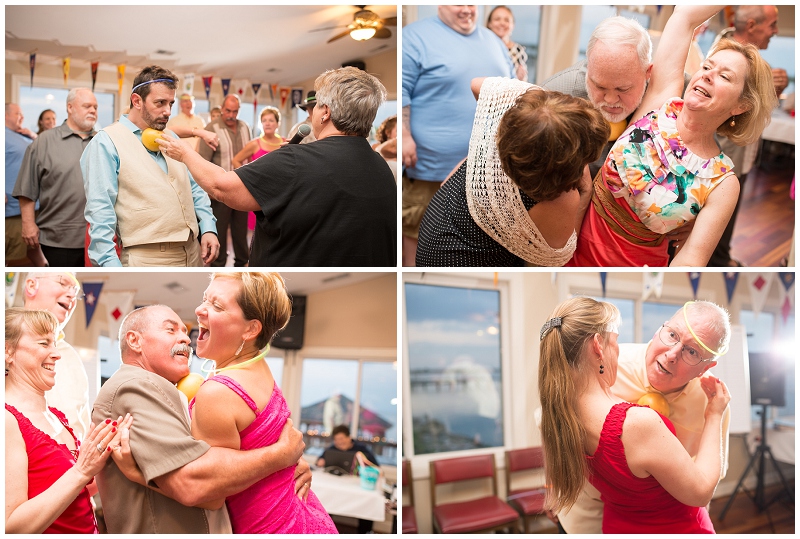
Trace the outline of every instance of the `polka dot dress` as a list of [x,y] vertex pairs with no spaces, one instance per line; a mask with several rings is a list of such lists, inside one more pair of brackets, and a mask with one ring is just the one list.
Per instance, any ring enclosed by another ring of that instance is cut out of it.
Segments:
[[[475,223],[470,214],[466,197],[466,160],[433,197],[421,222],[416,259],[416,265],[422,267],[521,267],[525,264],[524,260],[511,253],[489,236]],[[536,204],[532,199],[520,191],[521,197],[527,211]]]

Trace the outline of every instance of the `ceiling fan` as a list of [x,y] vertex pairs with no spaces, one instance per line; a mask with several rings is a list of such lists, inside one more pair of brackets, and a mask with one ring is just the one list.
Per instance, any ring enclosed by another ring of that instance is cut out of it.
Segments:
[[392,33],[386,26],[397,26],[397,17],[391,17],[383,19],[373,12],[369,10],[363,9],[367,6],[355,6],[360,9],[354,15],[352,24],[346,25],[341,25],[311,30],[311,32],[329,30],[335,28],[340,28],[346,26],[346,30],[328,40],[327,43],[330,43],[348,35],[355,40],[360,41],[364,41],[374,37],[380,39],[387,39],[391,37]]

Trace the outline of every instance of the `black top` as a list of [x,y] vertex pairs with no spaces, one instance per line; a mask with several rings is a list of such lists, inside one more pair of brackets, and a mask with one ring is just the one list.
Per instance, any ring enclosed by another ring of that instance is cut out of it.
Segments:
[[[359,452],[358,451],[363,453],[367,460],[376,465],[379,465],[377,458],[367,445],[360,442],[354,440],[351,448],[345,451]],[[332,445],[325,449],[325,450],[320,458],[324,458],[325,453],[332,452],[339,452],[343,451],[335,447],[335,445]],[[327,461],[325,465],[328,465]]]
[[[416,258],[416,266],[441,267],[487,267],[524,266],[525,261],[508,251],[476,224],[470,214],[466,197],[466,160],[434,195],[421,222]],[[536,204],[533,200],[520,190],[520,195],[527,211]]]
[[385,160],[372,149],[365,138],[352,136],[333,136],[307,144],[284,146],[235,171],[260,206],[249,266],[347,266],[396,267],[397,219],[397,192],[393,174]]

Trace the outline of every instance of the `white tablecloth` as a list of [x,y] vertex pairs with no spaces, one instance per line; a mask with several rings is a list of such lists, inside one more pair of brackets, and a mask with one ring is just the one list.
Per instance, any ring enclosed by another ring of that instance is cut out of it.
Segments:
[[385,520],[385,499],[382,493],[382,479],[379,480],[376,490],[365,490],[360,487],[360,478],[352,476],[337,476],[317,470],[313,471],[312,490],[317,496],[325,509],[329,514],[346,516],[381,522]]
[[764,130],[761,137],[764,140],[774,141],[794,145],[795,143],[795,118],[791,116],[786,112],[781,109],[775,109],[772,114],[772,119],[770,123]]

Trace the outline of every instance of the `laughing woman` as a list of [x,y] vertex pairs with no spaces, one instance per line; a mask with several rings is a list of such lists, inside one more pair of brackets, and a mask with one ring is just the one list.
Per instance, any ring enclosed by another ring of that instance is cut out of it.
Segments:
[[[55,385],[55,364],[61,357],[56,348],[57,319],[50,312],[10,308],[5,312],[5,351],[6,355],[5,404],[5,475],[6,533],[98,533],[89,492],[94,476],[105,464],[112,450],[118,445],[117,421],[107,420],[96,427],[90,427],[82,446],[69,426],[66,418],[60,411],[46,405],[45,393]],[[130,426],[130,418],[126,417],[125,425]]]
[[665,235],[694,221],[694,226],[685,243],[678,246],[671,266],[706,266],[729,220],[739,196],[739,184],[732,162],[721,151],[714,137],[718,133],[741,145],[757,140],[766,125],[777,102],[770,68],[754,46],[740,44],[732,40],[722,40],[691,79],[681,100],[683,69],[694,29],[720,8],[687,5],[676,7],[665,28],[654,60],[650,82],[634,121],[616,142],[595,179],[592,200],[581,227],[576,250],[568,266],[666,266],[669,260]]
[[[287,324],[291,313],[291,303],[282,278],[278,273],[215,273],[196,312],[200,329],[197,345],[197,356],[216,361],[215,375],[207,380],[190,403],[193,436],[215,446],[244,450],[267,446],[276,442],[290,413],[286,402],[264,358],[273,335]],[[267,477],[226,500],[234,533],[289,533],[294,534],[337,533],[335,526],[314,494],[308,490],[306,501],[295,494],[294,467],[290,467]]]

